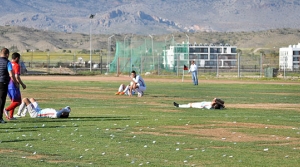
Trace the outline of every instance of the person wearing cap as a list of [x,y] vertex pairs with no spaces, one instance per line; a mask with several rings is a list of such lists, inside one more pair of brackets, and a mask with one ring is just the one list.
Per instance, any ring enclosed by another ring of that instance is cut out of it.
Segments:
[[31,118],[68,118],[71,111],[71,108],[68,106],[65,107],[59,110],[58,110],[51,108],[47,108],[41,109],[38,104],[36,100],[33,98],[27,99],[29,98],[24,98],[23,97],[22,102],[18,110],[18,113],[13,116],[17,118],[24,117],[25,117],[26,113],[28,112]]

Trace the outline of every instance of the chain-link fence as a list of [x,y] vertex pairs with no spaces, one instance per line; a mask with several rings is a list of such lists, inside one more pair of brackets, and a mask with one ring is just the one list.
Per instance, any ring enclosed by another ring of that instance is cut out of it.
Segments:
[[[103,53],[87,55],[89,54],[81,55],[61,53],[63,54],[54,53],[35,53],[22,55],[22,70],[26,75],[45,74],[59,74],[72,75],[91,72],[99,74],[103,74],[107,73],[110,75],[128,74],[133,70],[134,70],[143,75],[147,74],[165,76],[179,76],[188,75],[186,71],[181,67],[175,66],[172,68],[166,68],[163,64],[163,54],[158,53],[156,54],[148,53],[142,54],[136,53],[134,59],[130,56],[133,52],[129,49],[127,57],[122,56],[110,55]],[[199,77],[204,76],[229,78],[240,77],[249,77],[253,78],[266,77],[294,77],[299,78],[300,76],[299,70],[290,71],[286,70],[279,70],[279,61],[277,57],[268,57],[262,54],[255,55],[253,54],[237,54],[236,60],[236,64],[234,67],[226,68],[218,67],[221,63],[222,59],[216,59],[220,63],[216,63],[215,67],[198,67],[198,73]],[[24,66],[26,66],[27,71],[26,72]],[[111,63],[107,60],[113,61]],[[112,66],[113,63],[116,66]],[[187,66],[189,66],[187,61]]]

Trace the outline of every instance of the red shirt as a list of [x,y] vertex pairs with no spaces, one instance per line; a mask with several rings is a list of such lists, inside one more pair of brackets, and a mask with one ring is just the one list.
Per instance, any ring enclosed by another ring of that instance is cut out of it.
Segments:
[[[19,64],[15,62],[11,62],[12,66],[12,70],[16,76],[16,74],[19,75],[20,75],[20,70],[21,72],[20,67],[20,65]],[[13,82],[11,78],[10,81],[10,82],[8,86],[9,89],[16,89],[17,88]]]

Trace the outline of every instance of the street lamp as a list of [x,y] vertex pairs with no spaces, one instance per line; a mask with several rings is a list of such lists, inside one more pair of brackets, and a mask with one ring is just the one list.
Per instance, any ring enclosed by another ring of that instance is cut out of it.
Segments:
[[174,35],[172,33],[172,45],[174,45]]
[[[189,36],[186,34],[187,39],[188,38],[188,41],[187,41],[187,52],[188,52],[187,56],[188,55],[188,61],[191,59],[189,58]],[[197,69],[197,71],[199,70]],[[196,61],[197,62],[197,61]],[[197,63],[196,63],[197,64]]]
[[[132,71],[132,46],[130,48],[131,53],[130,51],[130,71]],[[132,42],[133,35],[132,33],[130,40],[130,45],[132,45]]]
[[93,22],[91,22],[95,15],[91,14],[89,18],[90,18],[90,71],[92,71],[92,40],[91,37],[92,39],[91,34],[92,29],[91,28],[91,23]]
[[31,53],[32,51],[31,58],[30,66],[32,69],[33,65],[32,67],[33,59],[33,52],[34,50],[32,48]]
[[163,64],[166,65],[167,64],[166,61],[166,56],[167,44],[166,43],[168,36],[166,36],[165,39],[165,46],[164,53]]
[[188,43],[189,46],[189,37],[186,33],[186,37],[188,38],[187,44]]
[[109,68],[108,64],[110,61],[108,58],[110,58],[111,44],[111,38],[115,35],[110,35],[112,36],[108,37],[108,47],[107,45],[108,49],[107,52],[108,50],[107,58],[107,74],[108,72],[108,68]]
[[152,42],[152,49],[153,63],[153,70],[154,68],[154,56],[153,43],[153,36],[149,34],[150,38],[151,36]]

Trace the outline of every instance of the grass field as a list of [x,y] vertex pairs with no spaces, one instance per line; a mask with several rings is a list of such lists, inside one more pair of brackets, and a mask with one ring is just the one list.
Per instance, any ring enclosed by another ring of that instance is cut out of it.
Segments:
[[[298,166],[300,162],[300,119],[299,114],[300,88],[300,82],[279,80],[274,81],[262,80],[199,80],[199,86],[193,86],[190,81],[181,82],[181,78],[158,79],[144,77],[147,84],[147,90],[142,98],[114,95],[120,83],[125,83],[129,82],[127,77],[106,77],[98,76],[88,77],[24,76],[23,80],[27,85],[27,89],[22,91],[23,97],[35,97],[42,108],[51,107],[58,109],[67,105],[71,106],[72,110],[70,118],[66,119],[30,118],[26,117],[0,125],[0,166],[10,167],[15,166],[29,167],[42,166],[74,166],[87,167],[112,166],[234,166]],[[211,101],[215,96],[225,100],[226,109],[222,110],[186,109],[173,107],[173,101],[183,104],[202,101]]]

